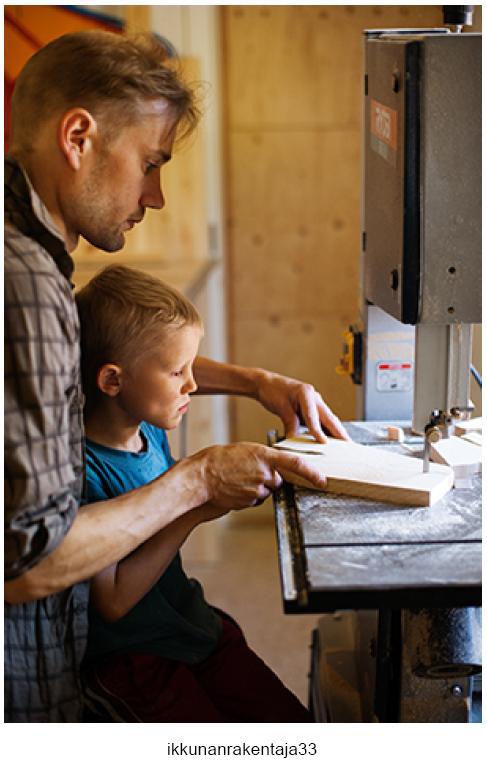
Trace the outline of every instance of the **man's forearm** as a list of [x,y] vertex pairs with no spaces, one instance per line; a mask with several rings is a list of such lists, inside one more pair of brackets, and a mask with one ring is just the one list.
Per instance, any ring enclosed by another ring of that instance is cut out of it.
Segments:
[[211,519],[228,511],[258,504],[268,497],[271,490],[278,489],[282,482],[281,473],[291,472],[322,489],[326,480],[312,464],[294,453],[278,451],[258,444],[241,443],[230,445],[209,447],[182,461],[151,483],[114,499],[81,508],[68,533],[57,549],[22,576],[5,584],[5,600],[9,603],[19,603],[42,598],[66,588],[79,581],[90,578],[103,569],[124,557],[152,535],[196,507],[209,505],[205,520]]
[[198,385],[197,394],[225,394],[242,395],[256,398],[257,392],[257,378],[266,371],[256,368],[251,368],[218,362],[202,357],[197,357],[193,366],[195,380]]
[[42,598],[55,593],[80,581],[90,578],[104,568],[126,556],[148,538],[193,508],[206,502],[208,498],[204,482],[198,476],[197,467],[189,460],[184,460],[154,482],[116,498],[82,507],[63,541],[51,554],[22,576],[5,584],[5,601],[11,603],[20,603]]

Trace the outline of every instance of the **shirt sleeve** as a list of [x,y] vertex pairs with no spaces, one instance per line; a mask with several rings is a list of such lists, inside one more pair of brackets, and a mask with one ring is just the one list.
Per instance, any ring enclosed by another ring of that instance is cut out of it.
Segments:
[[68,531],[76,515],[81,494],[82,474],[82,400],[79,379],[79,327],[69,284],[63,276],[40,269],[6,271],[4,287],[5,322],[5,396],[4,419],[5,459],[5,580],[13,579],[30,569],[59,545]]

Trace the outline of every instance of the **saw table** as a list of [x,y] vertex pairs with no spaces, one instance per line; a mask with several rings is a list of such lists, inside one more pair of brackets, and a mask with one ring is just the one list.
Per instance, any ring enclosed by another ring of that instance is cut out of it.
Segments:
[[[381,447],[378,418],[412,420],[411,429],[435,439],[460,412],[470,409],[471,350],[474,325],[482,321],[480,277],[482,216],[480,199],[482,134],[480,89],[482,40],[480,35],[459,33],[467,19],[464,6],[455,6],[459,20],[455,35],[446,29],[373,29],[364,31],[362,219],[361,257],[361,324],[350,327],[340,368],[357,384],[357,397],[365,422],[347,426],[354,442]],[[285,487],[276,499],[276,519],[285,611],[294,613],[323,612],[313,643],[311,706],[318,721],[469,722],[478,718],[481,659],[481,478],[475,475],[428,508],[404,507]],[[422,450],[422,439],[409,435],[406,442]],[[444,6],[444,26],[451,24],[451,6]]]
[[[470,488],[454,489],[434,506],[423,508],[383,504],[368,500],[301,489],[287,485],[275,495],[276,522],[283,597],[286,613],[323,612],[349,608],[474,606],[481,604],[481,479],[477,476],[472,479]],[[354,441],[367,445],[384,447],[404,454],[405,450],[394,442],[389,443],[379,438],[378,433],[387,423],[346,423],[346,428]],[[419,450],[421,437],[415,438]]]
[[[351,629],[368,628],[366,649],[373,651],[374,663],[358,664],[356,654],[352,657],[355,673],[372,671],[375,697],[369,699],[368,717],[364,716],[363,699],[357,712],[341,701],[341,710],[333,709],[333,690],[328,683],[328,707],[319,721],[464,721],[471,710],[472,676],[480,671],[481,533],[481,478],[475,475],[468,488],[454,489],[432,507],[407,507],[303,489],[286,484],[274,496],[278,550],[284,609],[288,613],[335,613],[325,617],[325,636],[332,642],[333,657],[341,651],[342,667],[351,654],[344,656],[343,643]],[[380,438],[379,434],[390,422],[347,422],[346,427],[352,439],[358,443],[406,453],[400,445]],[[348,695],[364,689],[350,675],[350,662],[340,678],[341,687],[348,679]],[[406,441],[421,457],[423,441],[406,430]],[[330,670],[329,666],[315,663],[311,673],[338,673],[336,664]],[[435,711],[434,718],[425,717],[424,705]],[[363,647],[354,633],[351,649]],[[352,615],[341,611],[356,611],[352,626],[346,617]],[[269,443],[275,442],[275,434],[269,433]]]

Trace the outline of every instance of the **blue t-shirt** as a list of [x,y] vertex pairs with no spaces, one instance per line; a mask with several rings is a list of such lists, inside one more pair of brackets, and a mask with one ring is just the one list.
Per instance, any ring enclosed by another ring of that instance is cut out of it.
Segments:
[[[197,663],[205,659],[216,646],[221,630],[220,618],[204,599],[202,588],[196,580],[187,577],[182,567],[179,551],[164,573],[153,587],[128,613],[116,622],[107,622],[91,605],[87,661],[97,660],[109,654],[129,652],[157,655],[188,663]],[[150,482],[170,468],[174,463],[164,431],[144,422],[139,428],[146,444],[143,452],[135,453],[114,449],[86,440],[87,480],[88,503],[112,498]]]

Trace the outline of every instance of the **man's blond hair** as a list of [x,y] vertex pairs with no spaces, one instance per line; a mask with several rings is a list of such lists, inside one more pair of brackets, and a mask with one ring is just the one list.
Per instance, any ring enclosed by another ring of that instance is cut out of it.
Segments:
[[96,376],[100,367],[109,362],[132,367],[153,348],[160,345],[164,338],[164,331],[170,332],[185,326],[202,326],[202,321],[196,307],[182,294],[165,283],[140,270],[121,265],[109,265],[92,278],[76,295],[81,331],[81,367],[84,393],[89,407],[98,395]]
[[73,107],[84,107],[100,120],[108,131],[129,125],[134,122],[141,106],[146,101],[163,99],[169,102],[174,118],[178,139],[193,131],[200,117],[194,86],[186,84],[178,70],[177,59],[171,58],[169,49],[151,33],[130,37],[108,32],[91,30],[67,34],[53,40],[30,58],[19,75],[13,92],[11,123],[13,152],[28,152],[34,143],[39,126],[54,115]]

